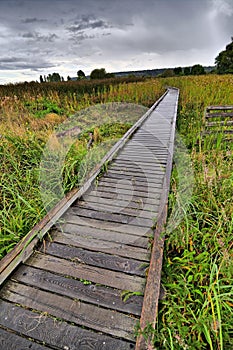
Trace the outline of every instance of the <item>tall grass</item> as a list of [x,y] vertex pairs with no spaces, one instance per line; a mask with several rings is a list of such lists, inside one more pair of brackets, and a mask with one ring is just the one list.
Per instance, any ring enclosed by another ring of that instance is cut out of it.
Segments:
[[[148,330],[155,349],[194,349],[229,350],[233,348],[233,245],[232,241],[233,221],[233,207],[232,203],[233,193],[233,143],[224,141],[222,137],[201,136],[203,125],[203,116],[205,107],[209,105],[216,105],[233,104],[233,76],[204,76],[182,78],[166,79],[167,83],[180,88],[180,98],[178,118],[178,131],[190,152],[195,179],[194,191],[188,207],[183,208],[184,216],[183,221],[167,235],[165,243],[164,258],[162,276],[162,284],[165,291],[165,298],[160,301],[157,329],[153,331],[150,326]],[[176,192],[178,185],[178,179],[174,168],[172,179],[172,192],[170,198],[170,209],[172,208],[176,199]]]
[[[74,112],[80,111],[97,103],[118,102],[126,102],[143,104],[148,106],[158,99],[164,90],[161,81],[128,83],[122,79],[110,80],[97,82],[54,84],[25,84],[5,86],[0,86],[0,185],[0,258],[10,251],[14,246],[46,213],[41,196],[39,182],[39,171],[45,145],[55,127],[70,119]],[[87,153],[87,143],[90,131],[99,133],[104,145],[103,153],[92,156],[97,160],[106,150],[107,143],[112,139],[116,139],[123,135],[132,124],[128,122],[128,118],[121,118],[121,123],[117,122],[117,118],[103,120],[103,115],[92,113],[87,113],[83,116],[78,114],[75,119],[82,131],[81,138],[74,143],[67,155],[62,172],[64,193],[70,190],[80,182],[80,168]],[[89,165],[93,163],[90,159]],[[94,154],[94,148],[91,153]]]

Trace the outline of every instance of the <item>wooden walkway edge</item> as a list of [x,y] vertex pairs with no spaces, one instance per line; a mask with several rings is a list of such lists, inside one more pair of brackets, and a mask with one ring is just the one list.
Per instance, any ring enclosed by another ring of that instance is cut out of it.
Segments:
[[[70,193],[0,262],[0,283],[2,287],[0,291],[0,349],[48,349],[80,350],[100,349],[123,350],[134,349],[139,350],[148,349],[142,336],[135,338],[135,327],[140,324],[142,330],[148,322],[155,324],[158,307],[163,250],[163,232],[167,214],[167,204],[171,173],[179,89],[169,88],[166,92],[151,108],[123,137],[104,158],[99,166],[80,190],[75,190]],[[108,169],[98,180],[98,186],[95,181],[107,161]],[[152,252],[149,245],[153,240]],[[39,243],[43,237],[43,244]]]

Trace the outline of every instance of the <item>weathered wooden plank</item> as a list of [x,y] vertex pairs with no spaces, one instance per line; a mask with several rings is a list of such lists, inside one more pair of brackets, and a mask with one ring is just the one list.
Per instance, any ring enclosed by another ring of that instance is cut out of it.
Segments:
[[133,186],[134,185],[140,184],[144,185],[157,188],[161,188],[161,184],[158,184],[158,179],[147,178],[145,173],[140,176],[128,175],[125,173],[119,173],[115,172],[115,173],[108,172],[105,177],[105,179],[111,178],[114,179],[118,179],[118,181],[131,181]]
[[[165,167],[163,166],[161,166],[155,163],[156,164],[141,162],[142,163],[134,162],[130,162],[122,161],[118,159],[116,159],[113,164],[109,167],[121,166],[120,167],[133,169],[140,170],[146,172],[152,172],[155,174],[165,173]],[[103,177],[104,179],[104,176]]]
[[203,132],[205,133],[203,134],[214,134],[212,135],[220,134],[218,135],[225,134],[233,134],[233,130],[213,130],[209,131],[211,130],[207,130]]
[[5,350],[32,350],[43,350],[50,349],[52,348],[42,345],[38,344],[30,340],[24,338],[10,331],[7,331],[1,328],[0,329],[0,349]]
[[[97,192],[93,192],[84,196],[86,202],[91,203],[93,202],[102,205],[108,205],[110,206],[112,204],[119,207],[119,210],[126,208],[126,209],[141,210],[156,213],[159,202],[157,204],[155,203],[152,204],[147,202],[148,201],[144,199],[146,198],[141,198],[141,200],[135,201],[128,200],[124,198],[114,199],[110,196],[107,193],[107,198],[105,193],[103,192],[100,198],[100,196]],[[82,197],[81,201],[83,201],[84,200]]]
[[129,194],[112,192],[96,190],[92,190],[85,195],[85,200],[88,201],[89,196],[93,196],[101,198],[105,198],[112,199],[112,201],[125,201],[128,203],[132,202],[141,203],[142,203],[143,206],[143,203],[150,204],[153,209],[153,206],[157,206],[159,203],[160,198],[150,197],[151,198],[145,197],[137,196],[133,194]]
[[154,188],[154,191],[152,192],[147,190],[147,191],[140,190],[133,187],[132,189],[128,187],[129,188],[119,187],[115,188],[112,186],[107,186],[100,184],[98,184],[98,186],[92,189],[95,191],[105,192],[119,194],[125,195],[124,194],[133,196],[149,198],[160,198],[162,184],[160,188]]
[[[110,168],[104,177],[100,178],[100,182],[99,180],[98,183],[99,185],[102,181],[107,182],[108,182],[106,178],[108,175],[108,173],[115,174],[113,173],[120,174],[127,174],[127,175],[143,177],[146,183],[149,179],[149,183],[151,182],[158,185],[154,187],[160,187],[158,186],[162,184],[161,183],[160,179],[164,176],[164,171],[157,168],[151,169],[146,169],[142,167],[135,166],[134,164],[129,163],[128,166],[121,164],[114,165],[114,166]],[[138,183],[137,186],[142,186],[143,184]],[[125,186],[129,184],[125,181]],[[124,181],[121,181],[119,185],[123,182],[124,185]],[[158,181],[153,181],[155,179]]]
[[94,219],[101,220],[123,224],[129,224],[139,226],[147,227],[151,227],[154,223],[153,219],[141,218],[143,217],[138,216],[136,217],[130,216],[123,214],[115,214],[115,213],[99,211],[91,209],[87,209],[76,206],[73,206],[72,209],[71,215],[76,215],[81,218],[89,218]]
[[207,127],[211,127],[226,126],[231,126],[233,125],[233,121],[216,121],[214,122],[207,122],[205,126]]
[[82,207],[82,208],[94,210],[99,211],[104,211],[112,213],[124,214],[130,216],[135,217],[139,216],[143,218],[151,219],[155,217],[158,209],[158,205],[157,208],[156,206],[154,211],[150,210],[146,211],[143,207],[139,208],[132,209],[134,208],[128,208],[123,206],[119,206],[117,202],[116,205],[114,202],[102,204],[102,203],[89,200],[87,201],[82,201],[80,200],[71,207]]
[[98,189],[100,185],[101,186],[108,187],[109,189],[114,190],[119,188],[122,189],[131,189],[135,191],[143,192],[147,192],[150,191],[150,193],[158,193],[158,187],[150,187],[149,184],[143,183],[135,185],[134,183],[132,184],[127,181],[119,181],[118,179],[110,178],[108,180],[103,178],[102,180],[98,182],[98,185],[93,189]]
[[12,278],[14,280],[28,285],[32,287],[40,287],[40,289],[72,298],[87,302],[96,305],[103,306],[110,309],[121,311],[135,315],[140,315],[142,305],[143,297],[134,295],[124,302],[121,296],[121,291],[117,289],[107,288],[92,283],[90,284],[85,284],[81,281],[70,278],[67,278],[63,276],[36,268],[23,265],[14,274]]
[[[129,148],[124,148],[120,154],[129,155],[135,154],[135,153],[142,156],[150,157],[150,156],[155,154],[158,156],[167,156],[168,152],[166,148],[154,147],[153,149],[152,147],[140,148],[137,146],[133,146],[133,145]],[[146,150],[148,153],[148,154],[144,151]]]
[[108,230],[111,230],[135,235],[136,236],[144,236],[147,234],[151,234],[152,232],[151,227],[145,227],[134,225],[128,224],[124,224],[113,222],[107,222],[103,220],[100,220],[88,218],[83,218],[73,215],[69,215],[69,213],[67,213],[64,217],[64,221],[67,223],[71,223],[86,226],[91,227]]
[[[133,232],[133,234],[123,232],[119,232],[112,230],[108,230],[95,228],[87,226],[77,225],[78,224],[66,223],[68,224],[57,225],[57,229],[68,236],[69,234],[74,235],[74,240],[77,236],[77,240],[82,237],[87,238],[103,241],[103,249],[104,249],[106,242],[116,243],[123,244],[131,245],[137,247],[141,247],[146,249],[148,245],[148,237],[145,235],[135,236]],[[152,235],[152,230],[148,232],[148,236]],[[101,242],[99,243],[96,242],[96,244],[101,244]]]
[[[148,139],[147,142],[145,138],[134,139],[133,137],[127,144],[127,148],[131,147],[132,146],[138,146],[138,145],[149,150],[151,149],[158,148],[158,147],[161,149],[166,150],[166,143],[164,143],[164,141],[162,137],[156,138],[154,136],[154,139],[149,140]],[[117,160],[117,158],[113,160]]]
[[215,110],[232,110],[233,108],[233,106],[231,105],[225,105],[221,106],[210,106],[206,107],[207,112],[208,111]]
[[135,317],[126,315],[117,311],[104,309],[93,305],[81,302],[79,300],[66,297],[40,290],[35,288],[11,281],[9,281],[3,288],[2,293],[2,297],[7,300],[38,311],[46,312],[50,315],[60,318],[63,320],[76,323],[78,325],[87,327],[91,329],[99,331],[129,340],[134,340],[133,330],[137,320]]
[[132,276],[125,273],[117,272],[91,266],[84,265],[75,261],[70,261],[52,256],[48,256],[44,254],[37,253],[29,259],[26,263],[27,265],[43,269],[50,272],[58,272],[63,275],[86,280],[122,290],[126,290],[143,292],[145,283],[144,278],[137,276]]
[[[106,173],[107,177],[109,173],[113,173],[115,172],[125,174],[134,175],[134,177],[146,177],[149,181],[153,182],[157,182],[157,179],[159,179],[164,175],[164,171],[160,168],[160,164],[156,163],[151,163],[151,166],[155,168],[153,169],[148,169],[144,168],[143,163],[139,168],[137,163],[133,162],[131,163],[129,159],[128,162],[127,160],[128,164],[129,165],[115,164],[108,169]],[[136,163],[136,168],[135,166]]]
[[[108,349],[117,350],[130,350],[134,349],[135,345],[133,342],[124,341],[105,335],[87,330],[77,326],[71,325],[66,322],[51,318],[45,314],[41,314],[24,309],[7,302],[1,300],[1,308],[2,312],[5,316],[3,319],[4,326],[20,333],[27,337],[33,338],[46,343],[53,348],[59,348],[65,350],[110,350]],[[22,348],[20,342],[14,341],[11,346],[18,345],[15,347],[1,347],[2,350],[25,350],[29,349],[34,350],[47,349],[44,347],[38,348],[30,347],[26,347],[24,342]],[[30,320],[27,324],[26,320]]]
[[[118,159],[119,159],[130,162],[132,161],[137,162],[143,162],[144,158],[141,156],[136,155],[128,156],[121,154],[123,155],[119,155]],[[166,164],[167,159],[166,158],[162,159],[158,159],[160,158],[153,156],[155,157],[147,158],[146,159],[147,163],[149,163]]]
[[126,257],[115,256],[111,254],[84,249],[77,247],[51,242],[47,242],[46,246],[42,246],[40,250],[46,254],[52,255],[58,257],[65,259],[71,260],[86,265],[99,267],[110,270],[122,272],[139,276],[145,276],[145,265],[143,268],[141,260],[132,259],[124,258]]
[[159,183],[161,184],[164,173],[162,172],[159,173],[146,171],[147,170],[142,171],[142,170],[137,171],[133,169],[120,167],[121,166],[114,166],[116,167],[111,167],[107,172],[108,176],[110,174],[123,174],[129,176],[137,177],[141,177],[152,180],[153,181],[154,179],[154,182]]
[[152,188],[160,188],[161,186],[162,185],[157,183],[157,182],[150,179],[148,179],[145,177],[135,178],[132,176],[127,176],[120,174],[109,174],[105,173],[107,174],[102,178],[101,177],[99,181],[102,181],[102,179],[105,181],[112,182],[110,181],[114,182],[125,183],[131,181],[131,186],[144,186]]
[[167,158],[167,152],[164,151],[162,154],[159,152],[163,152],[162,151],[158,151],[156,152],[151,150],[149,151],[148,149],[147,153],[144,151],[140,152],[128,151],[124,150],[119,154],[119,158],[120,160],[122,156],[127,157],[127,159],[136,158],[140,158],[145,160],[150,159],[156,158],[164,160],[168,159]]
[[[132,236],[128,236],[125,240],[127,244],[120,242],[109,242],[104,240],[98,239],[93,238],[89,236],[85,237],[81,236],[78,234],[67,233],[56,231],[53,237],[53,242],[57,242],[60,243],[74,246],[95,251],[106,253],[129,258],[136,259],[143,261],[149,261],[150,257],[148,250],[142,247],[135,246],[136,244],[140,245],[140,242],[135,241]],[[148,247],[149,240],[147,240],[146,244]]]

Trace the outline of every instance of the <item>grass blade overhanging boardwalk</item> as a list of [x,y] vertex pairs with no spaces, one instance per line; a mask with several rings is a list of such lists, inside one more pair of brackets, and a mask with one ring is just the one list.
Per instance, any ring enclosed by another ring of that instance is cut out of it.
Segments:
[[[1,292],[1,322],[2,328],[1,340],[5,349],[13,349],[17,342],[21,342],[25,347],[29,345],[36,349],[58,348],[63,349],[133,349],[137,345],[133,330],[139,321],[143,304],[141,326],[144,327],[146,321],[155,322],[160,285],[160,277],[162,262],[162,242],[160,236],[166,217],[166,209],[172,161],[178,94],[178,89],[169,89],[153,107],[126,134],[114,147],[103,160],[99,167],[82,189],[71,193],[7,256],[3,260],[1,266],[1,275],[2,281],[6,280]],[[152,226],[157,222],[146,291],[143,300],[146,278],[146,272],[150,259],[147,246],[153,234]],[[107,171],[100,179],[96,188],[95,179],[107,160],[113,160]],[[39,239],[49,231],[52,240],[46,239],[46,246],[37,245]],[[137,344],[138,349],[144,349],[143,341],[140,337]],[[53,225],[59,218],[63,218],[60,224]]]

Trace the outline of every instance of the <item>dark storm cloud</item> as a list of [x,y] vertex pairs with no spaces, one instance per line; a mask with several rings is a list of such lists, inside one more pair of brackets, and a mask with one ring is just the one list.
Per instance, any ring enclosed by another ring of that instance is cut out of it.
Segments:
[[[99,66],[104,66],[109,71],[148,68],[153,68],[165,66],[190,65],[195,63],[212,64],[218,52],[223,49],[230,40],[232,35],[233,9],[233,0],[120,0],[116,1],[102,0],[32,0],[7,0],[0,0],[0,44],[3,60],[0,60],[0,70],[10,70],[20,69],[27,70],[45,69],[45,73],[50,72],[48,68],[56,66],[57,71],[68,75],[72,74],[77,65],[87,73]],[[42,60],[35,59],[35,55],[39,56]],[[15,56],[21,58],[14,61]]]

